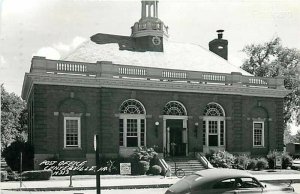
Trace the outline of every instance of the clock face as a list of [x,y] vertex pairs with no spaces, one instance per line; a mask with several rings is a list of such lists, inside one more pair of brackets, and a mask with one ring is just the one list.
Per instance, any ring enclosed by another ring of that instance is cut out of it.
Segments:
[[156,44],[156,46],[161,44],[161,39],[158,37],[156,36],[152,38],[152,42],[155,46]]

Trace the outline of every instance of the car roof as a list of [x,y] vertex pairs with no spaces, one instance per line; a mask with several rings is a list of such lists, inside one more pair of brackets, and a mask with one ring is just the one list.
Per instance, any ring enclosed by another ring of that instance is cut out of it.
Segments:
[[215,184],[216,182],[221,181],[225,179],[237,178],[248,177],[254,178],[254,176],[246,171],[233,169],[217,168],[213,168],[215,169],[209,169],[195,172],[194,175],[198,175],[200,179],[199,180],[191,184],[198,184],[203,185],[200,187],[210,187],[211,184]]
[[253,175],[246,171],[242,170],[231,169],[221,168],[215,168],[211,169],[208,169],[200,171],[194,173],[202,177],[216,179],[232,178],[237,177],[253,177]]

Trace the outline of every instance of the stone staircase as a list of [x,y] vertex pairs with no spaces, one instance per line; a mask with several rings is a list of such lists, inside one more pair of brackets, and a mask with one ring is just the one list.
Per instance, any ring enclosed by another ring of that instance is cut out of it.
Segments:
[[197,158],[181,157],[175,157],[171,158],[165,158],[166,163],[171,167],[171,170],[172,176],[175,176],[175,162],[177,168],[180,168],[184,170],[186,176],[192,174],[192,173],[197,171],[206,169],[203,164],[196,159]]

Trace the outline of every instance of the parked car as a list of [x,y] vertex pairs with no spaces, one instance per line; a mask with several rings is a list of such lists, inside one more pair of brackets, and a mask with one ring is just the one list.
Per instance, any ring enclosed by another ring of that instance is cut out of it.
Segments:
[[280,194],[283,193],[295,193],[293,188],[290,184],[280,185],[279,184],[275,185],[262,183],[257,180],[254,176],[246,171],[233,169],[214,168],[195,172],[194,174],[187,176],[180,180],[169,188],[164,194],[210,194],[249,193],[253,194],[264,193]]
[[294,161],[293,159],[292,167],[290,168],[297,170],[299,170],[300,168],[300,159],[295,159]]

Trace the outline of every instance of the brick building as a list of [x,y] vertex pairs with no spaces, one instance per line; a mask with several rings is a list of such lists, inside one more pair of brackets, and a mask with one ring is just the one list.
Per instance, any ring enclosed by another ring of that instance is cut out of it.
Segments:
[[33,57],[30,72],[25,75],[21,97],[27,101],[29,113],[29,141],[34,145],[36,162],[56,155],[61,159],[69,159],[94,161],[94,134],[100,134],[101,154],[113,157],[130,155],[137,146],[157,147],[159,152],[176,156],[187,156],[196,152],[207,152],[211,149],[216,150],[224,150],[235,153],[264,154],[273,149],[281,150],[283,146],[283,98],[287,93],[283,85],[283,79],[255,77],[231,64],[227,61],[228,49],[228,41],[223,38],[223,30],[218,30],[218,37],[209,43],[209,50],[195,44],[179,43],[168,41],[168,28],[158,17],[158,1],[142,1],[142,10],[141,19],[132,26],[131,36],[123,36],[97,33],[62,60],[52,60],[41,57]]

